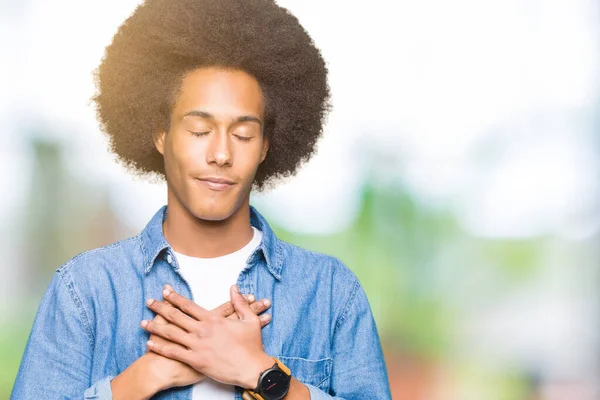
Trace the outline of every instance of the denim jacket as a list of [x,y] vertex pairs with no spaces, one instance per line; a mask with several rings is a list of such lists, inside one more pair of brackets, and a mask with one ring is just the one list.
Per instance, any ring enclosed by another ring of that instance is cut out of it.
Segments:
[[[57,269],[38,309],[10,399],[112,399],[110,381],[145,353],[149,334],[138,325],[142,319],[152,320],[155,315],[144,303],[147,298],[160,298],[163,285],[169,282],[178,293],[193,299],[189,285],[181,275],[173,251],[162,234],[162,224],[168,211],[164,205],[137,236],[100,248],[81,253]],[[262,329],[262,340],[266,353],[281,360],[291,371],[293,376],[309,388],[311,399],[391,399],[388,377],[378,334],[367,297],[355,275],[336,258],[302,249],[278,239],[262,216],[251,206],[251,224],[263,232],[262,242],[249,258],[236,283],[243,293],[252,293],[258,298],[271,299],[271,322]],[[192,385],[157,392],[151,399],[192,399]],[[234,399],[242,400],[242,389],[236,386]]]

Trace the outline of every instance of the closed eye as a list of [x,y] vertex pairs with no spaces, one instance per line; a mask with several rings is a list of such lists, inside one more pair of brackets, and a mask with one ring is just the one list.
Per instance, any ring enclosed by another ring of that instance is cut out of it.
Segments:
[[233,135],[237,138],[242,141],[250,141],[251,137],[246,137],[237,135]]
[[192,135],[197,136],[202,136],[206,135],[210,133],[210,131],[203,132],[199,132],[189,131]]

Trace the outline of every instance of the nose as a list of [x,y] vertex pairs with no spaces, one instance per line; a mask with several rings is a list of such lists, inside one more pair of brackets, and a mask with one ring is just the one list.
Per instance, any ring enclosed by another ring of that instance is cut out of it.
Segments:
[[227,133],[220,132],[211,136],[211,140],[207,154],[207,163],[211,164],[215,164],[220,167],[227,166],[231,166],[232,162],[232,156],[231,145],[230,140]]

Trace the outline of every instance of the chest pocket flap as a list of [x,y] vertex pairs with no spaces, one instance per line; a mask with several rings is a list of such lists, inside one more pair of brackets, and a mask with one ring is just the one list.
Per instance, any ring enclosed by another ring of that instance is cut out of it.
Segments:
[[302,383],[309,384],[328,392],[330,384],[330,379],[333,361],[331,358],[327,358],[315,360],[297,357],[275,356],[290,369],[292,376]]

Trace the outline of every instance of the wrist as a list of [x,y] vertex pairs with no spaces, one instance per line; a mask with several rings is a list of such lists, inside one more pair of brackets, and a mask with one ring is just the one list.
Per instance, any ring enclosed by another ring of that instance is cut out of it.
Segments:
[[145,400],[150,398],[159,390],[156,386],[157,380],[147,378],[153,375],[148,375],[149,367],[147,360],[142,356],[121,373],[111,380],[111,387],[112,397],[114,400],[123,399],[134,399]]
[[276,362],[274,358],[263,352],[259,357],[257,357],[250,367],[245,369],[238,385],[243,388],[253,390],[257,387],[259,378],[262,372],[272,367]]
[[171,388],[165,378],[165,374],[158,369],[159,365],[155,362],[157,358],[155,354],[151,353],[145,353],[136,361],[140,375],[146,384],[145,387],[147,392],[151,392],[150,395],[151,396],[160,391]]

